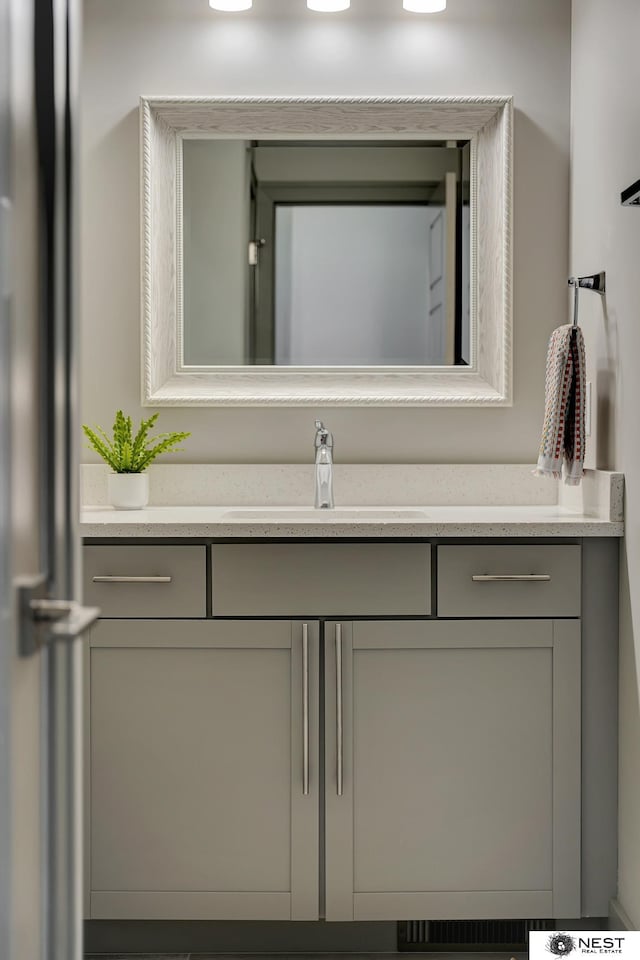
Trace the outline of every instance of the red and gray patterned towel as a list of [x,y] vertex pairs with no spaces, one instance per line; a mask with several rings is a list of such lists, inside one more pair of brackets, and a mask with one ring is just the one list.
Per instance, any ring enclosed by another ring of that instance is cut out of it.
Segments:
[[564,325],[555,330],[550,339],[547,358],[545,388],[545,417],[536,474],[561,479],[564,465],[564,480],[568,485],[578,485],[582,479],[585,450],[585,412],[586,366],[583,334],[579,327]]

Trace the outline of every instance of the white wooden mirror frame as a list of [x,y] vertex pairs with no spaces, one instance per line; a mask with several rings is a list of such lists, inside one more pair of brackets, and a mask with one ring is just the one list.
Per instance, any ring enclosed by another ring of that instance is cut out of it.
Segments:
[[[511,97],[279,98],[141,97],[142,208],[142,401],[145,406],[398,406],[504,406],[512,403],[512,145],[513,105]],[[472,361],[469,367],[193,367],[182,363],[182,139],[195,136],[202,138],[282,139],[471,139],[471,302]]]

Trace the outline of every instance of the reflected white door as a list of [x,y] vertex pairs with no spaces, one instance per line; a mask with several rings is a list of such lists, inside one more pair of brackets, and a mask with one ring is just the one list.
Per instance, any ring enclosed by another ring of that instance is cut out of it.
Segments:
[[433,208],[425,205],[363,204],[297,204],[276,206],[275,295],[275,360],[276,364],[334,366],[429,365],[441,362],[440,356],[430,352],[428,247]]

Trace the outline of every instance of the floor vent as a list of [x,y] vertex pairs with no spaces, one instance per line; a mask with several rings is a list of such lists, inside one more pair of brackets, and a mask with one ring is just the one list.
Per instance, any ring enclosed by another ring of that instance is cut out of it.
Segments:
[[404,921],[398,923],[398,952],[461,951],[506,950],[511,951],[526,950],[528,942],[528,932],[534,930],[555,930],[554,920],[481,920],[459,921]]

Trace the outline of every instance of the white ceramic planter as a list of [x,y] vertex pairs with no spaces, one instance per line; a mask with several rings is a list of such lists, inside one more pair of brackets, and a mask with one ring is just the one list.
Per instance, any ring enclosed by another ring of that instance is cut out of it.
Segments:
[[108,473],[108,496],[109,502],[115,509],[134,510],[143,509],[149,503],[149,477],[147,473],[129,474]]

